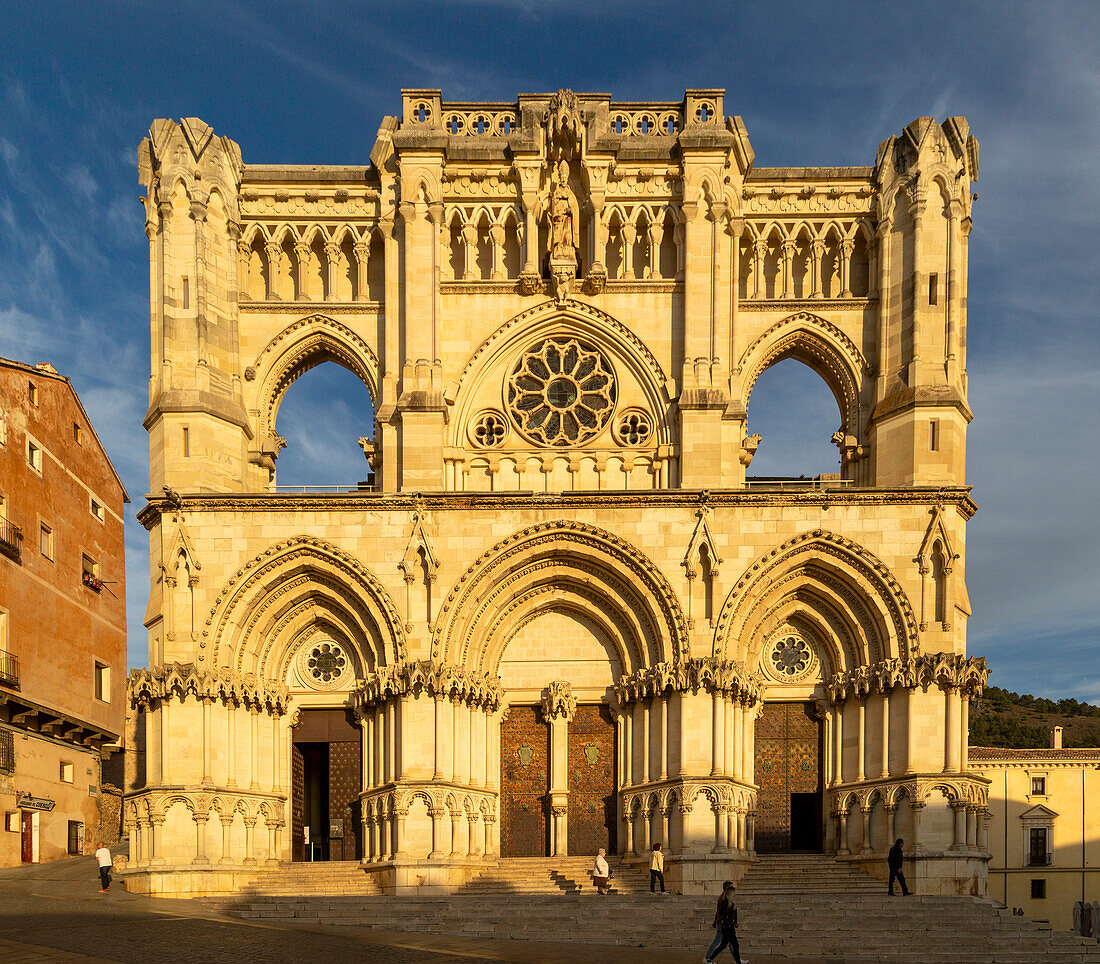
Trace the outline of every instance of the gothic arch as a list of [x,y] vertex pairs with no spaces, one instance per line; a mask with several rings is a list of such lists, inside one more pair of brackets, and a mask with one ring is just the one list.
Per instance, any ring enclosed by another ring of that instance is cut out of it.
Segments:
[[633,659],[622,670],[627,673],[665,661],[676,661],[687,655],[686,622],[676,595],[660,570],[633,545],[607,531],[585,523],[559,519],[533,525],[506,537],[476,558],[458,580],[443,603],[433,631],[432,658],[482,672],[501,640],[486,639],[485,628],[515,612],[516,604],[543,587],[582,590],[600,600],[602,609],[615,615],[618,630],[631,632]]
[[322,314],[314,314],[298,320],[273,337],[262,350],[250,370],[258,388],[251,407],[260,412],[259,438],[274,434],[277,414],[281,401],[290,385],[309,370],[327,361],[334,362],[357,376],[370,392],[372,405],[376,406],[379,372],[377,356],[369,344],[348,326]]
[[843,430],[854,435],[860,435],[861,386],[863,378],[871,374],[871,367],[854,341],[838,327],[825,319],[807,312],[800,312],[777,322],[755,339],[742,355],[739,362],[742,381],[741,394],[747,405],[757,379],[771,366],[787,358],[793,358],[806,364],[821,376],[835,397],[844,423]]
[[725,600],[716,625],[713,653],[718,658],[739,660],[750,669],[756,666],[772,631],[784,621],[799,617],[811,620],[822,639],[833,641],[834,671],[843,671],[892,657],[911,657],[919,654],[917,622],[906,594],[885,563],[854,541],[818,528],[786,541],[757,560],[743,574]]
[[324,617],[342,628],[350,645],[358,647],[361,666],[372,669],[404,660],[406,652],[404,627],[391,597],[376,576],[361,562],[327,541],[304,534],[276,543],[238,569],[221,590],[207,618],[200,640],[199,660],[241,672],[254,672],[264,678],[274,678],[285,664],[288,649],[300,635],[305,620]]
[[622,378],[624,371],[632,376],[641,388],[646,403],[655,417],[657,444],[670,442],[666,414],[675,391],[656,357],[634,332],[612,316],[590,305],[571,300],[562,305],[546,302],[515,315],[484,340],[471,356],[449,395],[456,402],[449,426],[450,444],[464,446],[466,427],[482,397],[481,387],[488,374],[498,368],[501,361],[515,357],[532,342],[554,335],[567,335],[585,338],[608,353]]

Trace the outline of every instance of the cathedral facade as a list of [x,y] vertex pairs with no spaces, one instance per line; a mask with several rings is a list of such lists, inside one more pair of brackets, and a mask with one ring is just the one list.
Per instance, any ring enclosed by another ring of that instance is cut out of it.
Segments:
[[[723,90],[688,90],[679,102],[618,104],[605,94],[530,94],[509,103],[446,103],[438,90],[404,90],[401,116],[383,119],[368,164],[332,167],[243,164],[239,146],[198,119],[157,120],[139,150],[151,268],[150,499],[138,516],[150,534],[149,669],[133,672],[128,689],[145,743],[145,774],[125,804],[131,889],[176,894],[230,892],[262,866],[301,860],[358,860],[387,892],[455,888],[502,857],[588,855],[598,848],[640,859],[659,840],[673,888],[699,894],[743,873],[758,853],[815,849],[878,871],[895,836],[904,836],[921,892],[984,893],[987,861],[987,781],[967,766],[967,705],[986,680],[984,661],[966,656],[965,531],[976,506],[965,483],[967,241],[979,148],[964,118],[919,118],[882,143],[870,167],[760,168],[741,117],[726,115]],[[360,440],[372,474],[357,489],[290,492],[278,488],[278,406],[299,375],[330,360],[358,375],[374,400]],[[810,480],[754,479],[748,471],[761,438],[747,431],[747,410],[758,376],[787,357],[814,368],[836,397],[840,472]]]

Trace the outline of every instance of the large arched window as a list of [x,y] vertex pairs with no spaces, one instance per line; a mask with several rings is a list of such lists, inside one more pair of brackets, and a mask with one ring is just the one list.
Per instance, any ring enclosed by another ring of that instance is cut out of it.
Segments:
[[312,487],[325,485],[352,488],[368,480],[370,471],[359,438],[373,438],[374,412],[368,388],[352,373],[330,360],[306,372],[291,385],[279,403],[275,431],[287,444],[277,458],[275,483],[277,488]]
[[802,478],[811,479],[824,475],[838,475],[840,471],[839,452],[831,438],[841,425],[842,417],[835,397],[821,377],[806,364],[788,357],[769,368],[756,380],[749,400],[747,434],[761,434],[762,440],[749,469],[749,480]]

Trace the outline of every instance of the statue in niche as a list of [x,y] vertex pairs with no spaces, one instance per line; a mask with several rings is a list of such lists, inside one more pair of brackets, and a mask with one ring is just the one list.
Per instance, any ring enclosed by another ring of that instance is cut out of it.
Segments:
[[575,265],[577,261],[577,250],[580,246],[579,223],[579,207],[576,196],[569,184],[569,162],[563,158],[558,161],[552,177],[547,205],[550,231],[548,239],[549,255],[552,264],[569,262]]

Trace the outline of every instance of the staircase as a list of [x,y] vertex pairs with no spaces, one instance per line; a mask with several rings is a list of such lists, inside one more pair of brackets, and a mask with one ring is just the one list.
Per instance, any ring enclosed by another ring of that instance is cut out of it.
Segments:
[[[551,893],[572,894],[595,891],[590,874],[594,861],[594,857],[579,857],[527,858],[501,858],[497,866],[488,868],[457,890],[455,894],[468,895],[511,894],[544,894]],[[612,893],[639,893],[648,888],[648,872],[636,867],[627,866],[613,856],[607,859],[614,876],[610,884]]]
[[[620,893],[597,898],[589,880],[590,858],[505,859],[447,898],[370,896],[372,883],[362,871],[357,878],[349,865],[300,865],[263,876],[239,896],[218,901],[224,909],[243,918],[292,919],[302,923],[349,924],[392,930],[452,935],[702,950],[709,939],[714,897],[653,897],[648,892],[648,873],[642,868],[615,867]],[[1100,964],[1100,943],[1065,933],[1052,933],[986,899],[930,896],[887,897],[884,885],[823,855],[762,856],[737,890],[740,945],[746,958],[767,955],[796,960],[805,957],[900,964],[1021,964],[1038,960],[1054,964]],[[286,888],[302,887],[295,895]]]
[[376,896],[381,894],[374,876],[366,873],[356,861],[293,863],[277,869],[256,874],[240,893],[240,897],[281,897]]
[[851,864],[836,861],[833,857],[823,854],[758,854],[758,860],[741,881],[736,892],[737,902],[756,896],[795,896],[804,894],[883,895],[886,891],[886,881],[878,882]]

